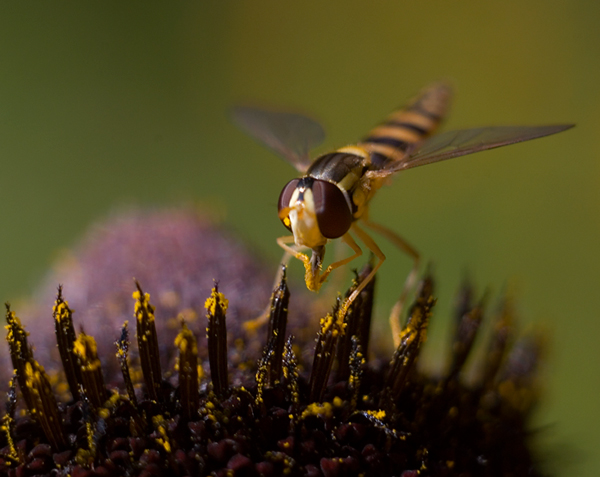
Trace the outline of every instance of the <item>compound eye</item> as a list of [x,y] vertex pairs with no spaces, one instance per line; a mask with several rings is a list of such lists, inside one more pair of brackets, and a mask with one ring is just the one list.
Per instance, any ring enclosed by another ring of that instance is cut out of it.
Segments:
[[314,205],[317,220],[321,234],[325,237],[332,239],[337,238],[345,234],[350,228],[352,221],[352,213],[341,189],[334,184],[323,180],[315,180],[312,186]]
[[[278,213],[281,214],[282,210],[290,207],[290,202],[293,194],[296,189],[300,179],[293,179],[285,186],[280,194],[278,202]],[[292,231],[291,227],[291,223],[287,214],[285,216],[280,218],[285,227]]]

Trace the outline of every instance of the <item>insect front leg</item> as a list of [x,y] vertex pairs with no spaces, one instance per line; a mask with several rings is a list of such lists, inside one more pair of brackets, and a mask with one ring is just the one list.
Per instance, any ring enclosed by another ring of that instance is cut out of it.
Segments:
[[298,251],[295,245],[289,245],[291,244],[295,244],[295,240],[293,235],[288,236],[284,236],[277,238],[278,245],[288,254],[303,262],[305,269],[305,282],[308,289],[312,291],[318,291],[324,279],[321,279],[320,271],[320,267],[314,267],[309,257],[305,254]]
[[373,230],[382,235],[413,259],[413,265],[411,270],[405,281],[400,297],[393,307],[390,316],[390,325],[394,341],[394,346],[398,348],[400,337],[401,327],[400,318],[410,291],[413,290],[417,281],[420,262],[420,256],[419,252],[395,232],[382,225],[363,219],[364,224]]

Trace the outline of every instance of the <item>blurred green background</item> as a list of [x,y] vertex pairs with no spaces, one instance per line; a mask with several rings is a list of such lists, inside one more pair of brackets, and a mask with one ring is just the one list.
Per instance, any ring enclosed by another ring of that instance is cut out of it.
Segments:
[[[175,204],[188,201],[209,203],[274,265],[281,255],[274,238],[284,232],[274,212],[281,186],[295,174],[292,168],[237,131],[227,120],[227,108],[240,101],[287,106],[314,114],[325,124],[329,136],[323,150],[351,143],[428,82],[444,77],[454,82],[457,93],[446,129],[486,125],[576,122],[578,128],[559,135],[409,171],[398,176],[392,186],[381,191],[372,206],[372,217],[401,233],[435,264],[440,304],[428,351],[446,352],[442,339],[454,291],[466,269],[482,288],[498,292],[507,284],[517,290],[523,321],[545,323],[554,336],[545,399],[536,420],[545,428],[545,448],[559,475],[600,475],[599,337],[600,209],[600,7],[593,1],[416,2],[386,1],[281,2],[271,1],[173,2],[52,2],[4,3],[0,5],[0,153],[2,169],[0,192],[0,298],[15,301],[35,288],[60,249],[72,245],[92,222],[127,204]],[[377,311],[383,320],[411,263],[381,238],[380,242],[389,260],[380,273]],[[300,278],[300,266],[290,272]]]

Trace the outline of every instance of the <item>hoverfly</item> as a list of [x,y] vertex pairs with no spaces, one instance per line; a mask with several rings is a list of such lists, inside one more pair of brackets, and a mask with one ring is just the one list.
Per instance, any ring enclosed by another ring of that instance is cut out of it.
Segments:
[[[302,261],[305,268],[305,282],[308,290],[317,291],[333,270],[350,262],[361,255],[362,251],[352,235],[356,236],[378,259],[372,270],[342,305],[340,313],[344,313],[385,261],[385,256],[377,244],[359,223],[384,236],[413,259],[413,267],[406,280],[401,297],[390,319],[395,342],[399,339],[399,319],[403,301],[416,280],[420,257],[417,251],[396,233],[384,226],[370,221],[368,217],[368,206],[376,191],[395,173],[415,167],[485,150],[549,135],[568,129],[574,125],[487,127],[447,132],[428,138],[434,132],[446,113],[450,102],[451,90],[447,83],[439,82],[427,87],[403,108],[395,110],[379,125],[373,129],[359,142],[319,156],[314,161],[309,158],[308,151],[321,142],[325,136],[322,127],[312,119],[299,114],[244,107],[234,109],[234,119],[241,128],[292,164],[302,175],[284,185],[278,201],[278,215],[283,224],[293,235],[278,237],[277,242],[285,252],[284,261],[293,256]],[[322,272],[322,266],[326,243],[339,237],[354,251],[353,255],[332,263]],[[300,250],[311,249],[311,258]]]

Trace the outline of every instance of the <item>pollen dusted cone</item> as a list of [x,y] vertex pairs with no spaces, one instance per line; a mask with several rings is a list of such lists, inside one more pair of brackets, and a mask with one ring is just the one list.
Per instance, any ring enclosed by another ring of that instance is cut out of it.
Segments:
[[[122,323],[127,320],[134,326],[132,293],[135,289],[135,279],[149,295],[156,310],[156,327],[160,340],[161,361],[165,367],[174,356],[173,341],[180,328],[180,319],[184,318],[197,335],[200,353],[206,353],[204,329],[206,325],[204,303],[216,281],[229,300],[228,321],[230,344],[243,335],[241,322],[263,313],[271,293],[276,266],[265,261],[224,227],[215,223],[208,215],[191,208],[153,210],[134,210],[113,216],[93,226],[75,249],[64,252],[40,288],[18,313],[35,347],[36,357],[50,370],[59,363],[52,317],[52,308],[59,283],[72,311],[77,332],[81,327],[88,334],[98,338],[98,352],[106,371],[119,372],[113,343],[120,337]],[[290,326],[305,322],[309,301],[303,298],[301,289],[292,302],[294,309],[291,313]],[[257,359],[262,348],[258,340],[248,342],[240,359]],[[11,366],[3,366],[2,384],[9,382]],[[0,347],[0,357],[7,364],[7,350]]]
[[[119,476],[332,476],[545,476],[531,452],[528,419],[536,401],[540,341],[531,337],[513,342],[513,312],[507,301],[495,315],[493,332],[474,372],[463,369],[485,315],[483,302],[474,301],[470,287],[462,286],[446,370],[440,377],[419,370],[418,359],[434,316],[435,288],[431,275],[422,280],[402,331],[398,348],[391,355],[369,344],[375,280],[368,283],[344,315],[340,299],[329,313],[316,314],[307,309],[308,300],[289,290],[285,272],[272,294],[272,271],[259,266],[253,254],[218,227],[188,211],[168,210],[127,215],[111,220],[92,234],[74,254],[74,260],[53,275],[65,285],[53,298],[51,289],[35,295],[47,309],[36,317],[28,311],[7,309],[9,368],[18,370],[11,384],[0,440],[0,475]],[[241,324],[257,317],[271,294],[269,324],[250,337]],[[369,264],[361,272],[346,297],[370,271]],[[32,333],[27,336],[17,315],[22,315]],[[49,340],[56,325],[58,348]],[[50,310],[55,299],[54,321]]]

